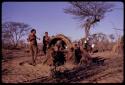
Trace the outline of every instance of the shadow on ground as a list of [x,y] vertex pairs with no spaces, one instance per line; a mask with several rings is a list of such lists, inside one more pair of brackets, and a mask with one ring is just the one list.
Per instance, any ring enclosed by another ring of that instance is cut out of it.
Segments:
[[[48,77],[44,77],[29,81],[28,82],[38,83],[36,82],[43,83],[63,83],[61,82],[66,83],[70,83],[75,82],[75,83],[80,81],[83,80],[88,79],[93,76],[96,75],[101,72],[105,70],[104,65],[105,67],[105,62],[103,61],[107,60],[99,57],[95,57],[95,59],[94,57],[89,65],[81,65],[74,68],[70,70],[66,70],[63,72],[56,72],[54,78]],[[91,79],[90,78],[89,82],[93,81]]]

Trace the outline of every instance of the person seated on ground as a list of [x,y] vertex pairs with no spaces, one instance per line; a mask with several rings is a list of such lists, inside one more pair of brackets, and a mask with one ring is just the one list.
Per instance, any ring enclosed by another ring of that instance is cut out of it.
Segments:
[[85,63],[83,64],[87,63],[85,64],[89,63],[89,60],[90,62],[92,58],[86,50],[84,49],[82,41],[80,43],[80,48],[81,56],[80,63],[78,64],[82,64]]
[[85,40],[84,43],[84,48],[86,51],[87,47],[87,40]]
[[64,48],[62,47],[60,42],[57,42],[54,48],[53,58],[53,62],[54,66],[57,66],[64,65],[65,61]]
[[82,56],[81,57],[81,53],[80,46],[77,44],[75,44],[75,52],[74,50],[75,54],[74,59],[74,64],[78,64],[79,63]]
[[48,37],[48,32],[45,32],[45,36],[43,36],[43,50],[44,54],[46,54],[49,43],[50,39],[49,35]]
[[84,42],[83,48],[88,52],[91,52],[91,48],[92,50],[89,38],[87,38]]

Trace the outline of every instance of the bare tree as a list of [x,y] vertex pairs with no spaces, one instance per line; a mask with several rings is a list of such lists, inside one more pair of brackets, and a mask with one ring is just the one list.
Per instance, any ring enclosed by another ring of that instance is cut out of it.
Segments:
[[86,38],[88,37],[91,26],[94,26],[98,21],[99,23],[101,19],[102,20],[107,12],[111,12],[113,10],[114,4],[113,4],[109,2],[80,2],[76,1],[78,2],[70,2],[71,6],[68,8],[64,9],[64,12],[75,16],[75,18],[80,20],[81,22],[82,20],[81,24],[82,28],[85,27],[85,38]]
[[20,48],[22,48],[27,47],[25,45],[25,41],[26,40],[22,39],[18,41],[18,44]]
[[95,43],[100,42],[107,41],[107,39],[108,39],[106,34],[99,32],[100,33],[96,33],[89,36],[93,39],[91,40],[94,40]]
[[101,32],[97,33],[95,33],[91,35],[90,36],[92,40],[92,42],[96,44],[96,46],[99,51],[103,51],[110,48],[110,44],[108,38],[109,37],[105,34]]
[[27,24],[22,23],[18,22],[6,22],[2,24],[2,40],[3,42],[1,43],[7,43],[11,44],[15,47],[17,47],[18,44],[21,38],[26,35],[29,30],[30,30],[30,26]]
[[112,43],[115,38],[115,35],[111,34],[110,33],[109,37],[111,40]]

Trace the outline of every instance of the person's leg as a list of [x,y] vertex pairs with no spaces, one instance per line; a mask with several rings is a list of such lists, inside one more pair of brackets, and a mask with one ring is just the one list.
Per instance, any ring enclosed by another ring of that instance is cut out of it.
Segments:
[[32,65],[34,61],[34,58],[33,60],[34,56],[33,45],[30,45],[29,49],[30,47],[30,52],[32,59]]
[[44,53],[45,54],[44,50],[45,46],[43,43],[43,49],[42,49]]
[[47,43],[46,48],[46,53],[47,53],[49,45]]
[[43,51],[45,55],[46,53],[46,44],[43,45]]
[[33,48],[34,54],[33,61],[33,65],[36,65],[36,61],[38,50],[37,46],[34,45]]
[[47,43],[45,46],[45,55],[47,51]]

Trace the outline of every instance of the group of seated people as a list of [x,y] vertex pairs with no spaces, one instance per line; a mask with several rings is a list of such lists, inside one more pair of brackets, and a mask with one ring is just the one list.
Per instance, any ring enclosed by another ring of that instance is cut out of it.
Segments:
[[74,47],[71,47],[69,51],[67,48],[67,46],[63,46],[62,43],[62,41],[60,40],[58,41],[57,42],[53,48],[53,56],[52,54],[53,58],[54,65],[55,65],[59,66],[64,64],[66,61],[67,60],[66,57],[70,57],[70,55],[67,56],[67,55],[69,52],[70,51],[71,56],[73,60],[74,65],[75,64],[79,64],[81,59],[83,55],[87,55],[87,51],[85,49],[87,48],[84,48],[84,46],[81,40],[80,42],[74,44]]

